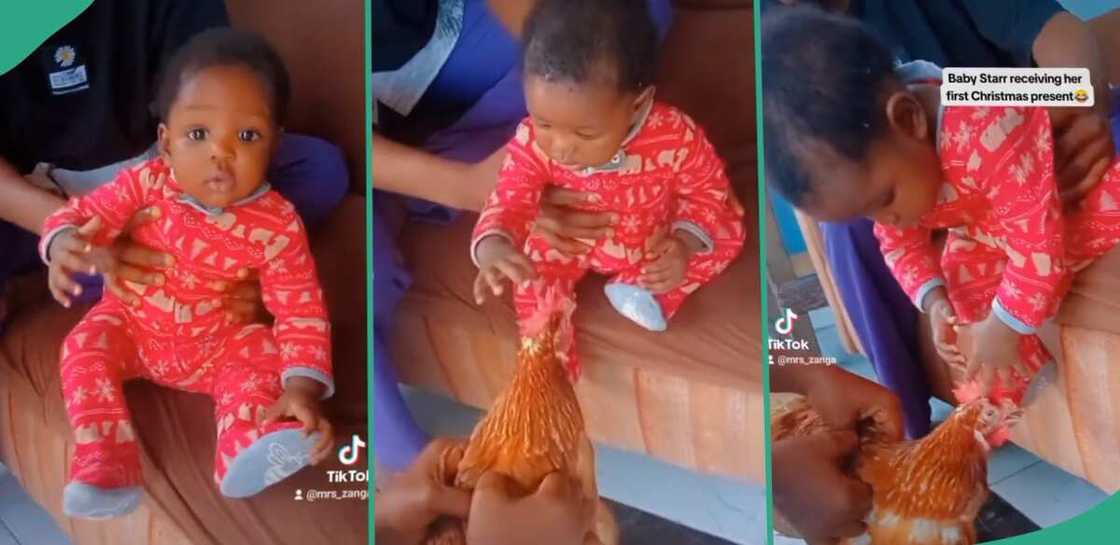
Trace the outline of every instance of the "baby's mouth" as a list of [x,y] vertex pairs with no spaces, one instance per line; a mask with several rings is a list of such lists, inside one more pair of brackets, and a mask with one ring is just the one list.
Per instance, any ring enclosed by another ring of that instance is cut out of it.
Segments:
[[234,180],[231,175],[224,173],[218,173],[209,177],[204,181],[204,185],[213,192],[218,193],[229,193],[234,188]]

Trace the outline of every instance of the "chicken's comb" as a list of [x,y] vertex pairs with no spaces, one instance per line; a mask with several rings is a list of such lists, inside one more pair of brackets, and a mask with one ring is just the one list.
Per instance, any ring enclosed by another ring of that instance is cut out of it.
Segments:
[[960,404],[966,404],[976,400],[983,396],[983,388],[979,381],[975,380],[971,380],[963,383],[952,391]]
[[574,301],[570,298],[562,296],[555,287],[542,288],[537,299],[537,307],[533,314],[524,320],[521,325],[522,335],[529,337],[535,337],[549,329],[550,323],[554,317],[558,317],[561,322],[574,311]]

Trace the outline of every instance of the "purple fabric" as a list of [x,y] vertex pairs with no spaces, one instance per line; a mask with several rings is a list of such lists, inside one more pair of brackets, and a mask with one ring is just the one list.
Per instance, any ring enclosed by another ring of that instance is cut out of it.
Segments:
[[880,382],[901,399],[907,435],[912,438],[924,436],[930,429],[930,388],[917,356],[919,352],[917,333],[918,311],[900,287],[887,267],[872,231],[872,222],[866,218],[844,223],[822,223],[821,227],[828,258],[836,285],[862,345],[874,367]]
[[373,234],[372,246],[373,254],[374,307],[373,323],[374,327],[374,422],[373,432],[375,453],[378,463],[394,471],[404,470],[423,448],[430,438],[414,421],[398,389],[398,381],[387,344],[395,311],[411,282],[411,278],[400,260],[392,234],[386,227],[377,206],[378,200],[376,191],[374,195]]
[[[845,223],[821,223],[828,259],[833,270],[834,279],[857,334],[882,383],[899,397],[903,408],[907,434],[911,437],[921,437],[929,431],[931,389],[918,358],[919,350],[917,334],[928,334],[917,330],[918,312],[890,273],[872,231],[872,222],[866,218]],[[1112,128],[1117,150],[1120,154],[1120,89],[1112,89],[1113,105]]]

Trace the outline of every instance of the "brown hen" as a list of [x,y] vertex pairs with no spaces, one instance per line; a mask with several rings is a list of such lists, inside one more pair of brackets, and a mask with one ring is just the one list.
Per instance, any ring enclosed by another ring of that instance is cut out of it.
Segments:
[[[1020,417],[1019,411],[1009,404],[998,407],[983,398],[957,407],[945,421],[924,438],[911,441],[887,441],[872,429],[862,430],[860,450],[854,463],[855,474],[872,488],[872,509],[866,519],[867,533],[845,541],[843,545],[973,545],[977,541],[974,521],[989,492],[987,485],[987,463],[991,447],[992,435],[1004,430]],[[829,430],[824,421],[803,396],[776,393],[773,397],[772,436],[774,441]],[[775,526],[783,533],[796,534],[779,513],[775,513]]]
[[[510,478],[520,488],[517,495],[526,495],[536,490],[547,475],[556,471],[579,479],[585,497],[598,502],[593,531],[599,542],[605,545],[618,544],[617,525],[608,507],[598,499],[593,452],[589,447],[581,409],[561,355],[565,353],[572,334],[571,316],[575,303],[547,296],[537,317],[522,324],[522,339],[512,380],[506,390],[498,396],[488,413],[475,428],[464,450],[445,452],[443,474],[448,483],[465,490],[473,490],[481,476],[488,472],[497,472]],[[463,545],[466,539],[462,521],[444,520],[436,527],[428,541],[429,545]]]

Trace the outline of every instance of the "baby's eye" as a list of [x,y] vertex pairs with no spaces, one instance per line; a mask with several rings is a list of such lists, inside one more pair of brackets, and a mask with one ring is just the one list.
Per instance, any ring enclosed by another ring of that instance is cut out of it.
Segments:
[[190,140],[196,141],[200,141],[204,140],[209,132],[205,129],[200,128],[196,128],[188,131],[187,135]]
[[880,203],[880,208],[886,208],[893,204],[895,200],[896,196],[896,189],[893,187],[885,194]]
[[244,142],[253,142],[259,140],[262,136],[260,132],[254,129],[246,129],[239,132],[239,139]]
[[598,138],[598,134],[586,133],[577,132],[576,135],[580,138],[584,140],[593,140],[597,138]]

